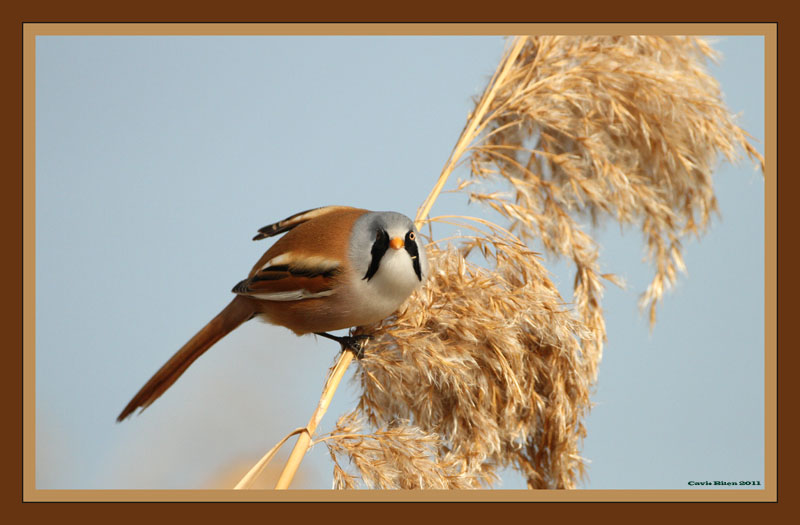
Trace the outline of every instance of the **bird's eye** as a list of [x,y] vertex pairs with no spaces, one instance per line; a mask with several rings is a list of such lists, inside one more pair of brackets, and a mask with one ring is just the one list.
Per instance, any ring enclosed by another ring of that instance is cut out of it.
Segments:
[[415,232],[411,231],[408,234],[408,238],[410,241],[414,241],[416,238]]

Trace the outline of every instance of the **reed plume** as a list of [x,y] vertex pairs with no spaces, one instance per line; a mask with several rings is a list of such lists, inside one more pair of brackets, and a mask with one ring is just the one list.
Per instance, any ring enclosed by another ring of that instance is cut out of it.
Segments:
[[[530,488],[574,488],[585,470],[580,448],[591,393],[606,338],[602,304],[604,281],[619,282],[615,276],[599,272],[598,247],[585,226],[612,221],[640,228],[655,273],[639,302],[655,324],[657,304],[684,268],[682,238],[704,234],[717,207],[711,175],[720,157],[735,161],[742,151],[764,168],[764,162],[723,103],[719,87],[705,67],[716,54],[702,38],[674,36],[537,36],[513,38],[503,59],[473,111],[434,191],[424,204],[417,219],[424,220],[456,163],[468,161],[470,178],[455,188],[500,215],[504,228],[480,218],[433,217],[426,223],[455,222],[472,233],[447,244],[431,239],[427,250],[433,274],[395,315],[375,325],[357,330],[372,337],[355,375],[361,391],[358,407],[341,418],[332,433],[322,438],[334,461],[334,486],[341,488],[457,488],[494,486],[498,469],[510,466],[521,472]],[[571,261],[576,273],[571,301],[562,299],[534,249]]]

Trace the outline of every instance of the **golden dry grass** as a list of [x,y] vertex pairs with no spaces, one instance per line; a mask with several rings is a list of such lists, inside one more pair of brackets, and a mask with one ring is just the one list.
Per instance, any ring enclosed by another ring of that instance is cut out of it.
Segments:
[[[710,46],[700,38],[671,36],[543,36],[514,38],[471,115],[433,190],[420,208],[416,224],[455,223],[472,233],[430,242],[427,249],[432,271],[424,287],[412,295],[400,311],[378,324],[355,331],[372,336],[355,375],[361,391],[358,407],[340,418],[333,431],[315,442],[327,444],[333,463],[335,488],[449,489],[491,487],[498,479],[498,469],[511,466],[524,475],[529,488],[574,488],[586,469],[579,449],[585,433],[584,423],[606,336],[601,299],[605,280],[620,284],[615,275],[599,273],[598,247],[584,225],[614,221],[639,228],[656,272],[640,300],[653,325],[657,304],[684,268],[681,238],[704,233],[717,206],[711,176],[721,156],[732,162],[742,150],[764,169],[764,162],[723,103],[719,87],[706,70],[706,61],[716,56]],[[508,226],[504,228],[479,217],[427,216],[457,163],[468,160],[472,177],[456,189],[498,213]],[[320,402],[281,476],[287,487],[351,357],[346,353],[328,380]],[[538,255],[527,246],[529,242],[550,255],[570,260],[576,270],[571,302],[560,297]],[[238,486],[248,487],[269,459],[269,452]]]
[[[380,324],[359,330],[374,336],[356,374],[361,390],[359,405],[324,440],[334,461],[334,485],[341,488],[457,488],[493,486],[499,468],[511,465],[524,475],[530,488],[574,488],[585,469],[580,450],[591,393],[606,337],[602,306],[603,280],[617,282],[614,276],[599,274],[598,247],[583,224],[613,220],[640,228],[655,274],[640,300],[654,324],[657,304],[683,268],[681,239],[704,233],[717,206],[711,176],[720,156],[734,161],[741,150],[763,166],[763,161],[723,103],[719,87],[705,67],[715,52],[700,38],[674,36],[545,36],[515,38],[467,124],[442,177],[420,213],[424,218],[458,160],[469,160],[472,178],[457,188],[499,213],[508,223],[508,231],[477,218],[470,227],[477,231],[454,246],[429,245],[432,274],[425,287],[410,298],[403,310]],[[564,302],[528,241],[545,251],[573,262],[576,282],[570,304]],[[483,256],[481,265],[467,260],[469,252]]]
[[575,263],[580,279],[574,298],[579,311],[600,337],[603,333],[601,318],[593,305],[602,289],[597,278],[597,248],[577,220],[588,217],[595,223],[610,219],[640,227],[656,272],[640,303],[649,310],[651,324],[655,321],[656,305],[683,267],[681,239],[689,234],[701,234],[708,226],[711,213],[717,210],[711,176],[720,155],[735,161],[739,148],[764,165],[760,157],[723,103],[718,83],[706,72],[705,61],[716,54],[704,40],[692,37],[626,36],[569,37],[547,36],[528,39],[505,85],[499,88],[486,118],[484,138],[474,146],[470,160],[474,179],[502,179],[512,190],[511,197],[475,192],[471,195],[500,212],[523,240],[538,239],[547,251],[570,258]]
[[[413,296],[406,309],[377,327],[366,329],[375,336],[356,373],[363,391],[356,411],[377,431],[372,439],[380,443],[385,441],[385,432],[398,427],[415,429],[397,438],[386,448],[433,449],[447,466],[449,488],[457,488],[464,478],[489,487],[497,478],[496,468],[512,465],[523,471],[533,487],[570,487],[583,470],[578,444],[585,433],[582,421],[590,402],[590,375],[581,348],[592,336],[565,306],[537,256],[521,243],[489,235],[475,238],[460,249],[428,249],[434,270],[425,288]],[[391,478],[392,484],[379,484],[380,489],[441,486],[439,477]],[[356,465],[365,481],[384,480],[375,470],[382,470],[387,461],[362,461]],[[337,451],[359,458],[361,444],[351,439],[339,444]],[[492,270],[467,261],[466,253],[471,249],[480,251]],[[352,423],[335,431],[353,435]],[[452,476],[453,462],[459,476]],[[409,465],[397,469],[413,471]]]

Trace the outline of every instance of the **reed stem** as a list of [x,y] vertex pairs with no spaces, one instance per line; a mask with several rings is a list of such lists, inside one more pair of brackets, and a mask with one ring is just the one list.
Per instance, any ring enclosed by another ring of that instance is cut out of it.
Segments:
[[275,487],[276,490],[283,490],[289,487],[304,456],[310,446],[312,437],[319,423],[326,412],[336,390],[353,358],[354,354],[352,350],[347,349],[342,352],[337,362],[329,374],[321,397],[317,407],[304,430],[299,436],[294,448]]
[[482,96],[475,111],[471,116],[465,126],[443,169],[437,182],[418,212],[415,220],[418,230],[429,213],[434,203],[460,158],[475,138],[479,129],[479,125],[495,97],[498,87],[502,85],[510,69],[520,52],[525,42],[525,37],[515,37],[514,43],[503,59]]

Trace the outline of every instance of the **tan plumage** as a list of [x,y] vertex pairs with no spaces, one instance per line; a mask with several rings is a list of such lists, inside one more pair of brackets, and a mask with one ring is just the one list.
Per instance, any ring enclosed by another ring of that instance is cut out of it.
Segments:
[[[400,252],[405,242],[397,234],[390,240],[386,238],[386,246],[375,261],[375,269],[383,259],[387,268],[382,277],[369,284],[372,274],[361,273],[370,261],[369,245],[364,245],[364,236],[382,224],[391,222],[396,233],[398,216],[409,222],[401,228],[413,231],[413,225],[409,219],[391,212],[374,213],[367,210],[340,206],[330,206],[306,211],[260,229],[254,241],[285,233],[256,263],[247,277],[233,288],[236,297],[189,341],[142,387],[116,419],[120,422],[138,408],[146,408],[170,387],[197,358],[228,333],[255,316],[261,316],[268,322],[289,328],[298,335],[325,332],[376,322],[390,313],[412,291],[398,290],[386,285],[397,275],[397,256],[383,257],[388,248]],[[421,283],[422,275],[409,247],[407,275],[413,266]],[[370,213],[371,222],[355,226],[356,220]],[[364,268],[355,269],[352,263],[354,256]],[[406,279],[401,267],[400,283]],[[416,251],[415,236],[410,237]],[[378,241],[369,237],[370,244]]]
[[[356,219],[368,211],[363,209],[336,207],[330,213],[314,218],[295,227],[273,245],[254,266],[247,279],[238,285],[235,290],[246,282],[245,293],[272,293],[303,289],[316,294],[333,289],[341,282],[347,279],[352,271],[347,257],[348,237]],[[325,332],[354,326],[348,321],[350,309],[345,302],[347,297],[329,295],[292,301],[261,301],[256,304],[257,312],[263,314],[270,322],[287,327],[299,335],[316,332]],[[270,271],[261,271],[266,262],[288,254],[287,261],[277,261],[289,267],[283,278],[252,282],[253,278]],[[331,270],[330,261],[337,264],[334,275],[325,275]],[[317,269],[323,273],[309,277],[301,272],[313,272]]]

